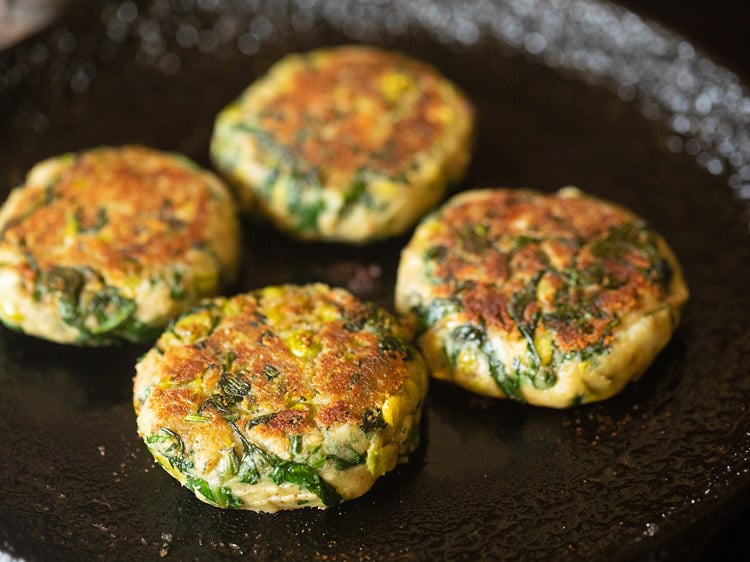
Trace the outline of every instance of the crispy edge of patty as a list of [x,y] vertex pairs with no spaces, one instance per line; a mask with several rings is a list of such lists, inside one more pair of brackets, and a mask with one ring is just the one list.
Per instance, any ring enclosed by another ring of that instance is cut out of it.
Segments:
[[239,222],[231,193],[219,178],[181,155],[129,145],[121,147],[100,147],[50,158],[32,167],[23,185],[13,190],[0,211],[0,284],[3,288],[0,317],[11,328],[61,343],[104,345],[118,340],[151,341],[170,319],[202,297],[214,294],[221,286],[234,280],[239,263]]
[[[402,253],[396,288],[396,309],[418,325],[419,344],[434,377],[453,381],[476,393],[558,408],[608,398],[621,390],[629,381],[638,379],[670,339],[689,294],[679,262],[665,240],[627,208],[584,194],[576,188],[565,188],[550,196],[531,190],[478,189],[456,195],[437,212],[423,220]],[[549,229],[538,228],[526,213],[545,213],[558,208],[547,216]],[[606,289],[585,278],[602,267],[599,282],[612,285]],[[450,278],[447,283],[429,280],[429,275]],[[540,248],[547,263],[539,262]],[[514,266],[522,273],[515,278]]]
[[306,506],[323,508],[364,494],[374,482],[414,450],[428,375],[419,352],[409,344],[406,331],[386,311],[357,299],[346,291],[316,284],[305,286],[275,286],[233,297],[213,299],[177,320],[138,364],[133,393],[139,433],[159,463],[201,500],[222,507],[234,507],[269,512]]
[[431,66],[396,52],[369,47],[347,46],[289,55],[275,64],[267,74],[255,82],[217,115],[210,152],[217,168],[237,187],[247,209],[254,201],[258,210],[280,229],[300,238],[362,243],[402,233],[443,197],[448,185],[459,181],[469,163],[474,132],[474,108],[463,93]]

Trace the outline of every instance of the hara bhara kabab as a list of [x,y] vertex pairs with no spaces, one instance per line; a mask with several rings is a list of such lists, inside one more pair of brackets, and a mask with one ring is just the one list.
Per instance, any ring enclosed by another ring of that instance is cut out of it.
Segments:
[[384,474],[406,459],[418,443],[418,427],[429,375],[420,354],[409,342],[408,335],[389,313],[372,304],[360,301],[347,291],[320,284],[272,286],[229,298],[208,299],[176,321],[137,364],[134,382],[134,403],[139,433],[158,462],[201,500],[216,506],[266,512],[310,507],[325,508],[362,495]]
[[252,84],[217,116],[211,143],[211,154],[215,167],[236,187],[246,209],[252,206],[280,229],[297,238],[361,244],[403,233],[444,196],[447,186],[461,178],[469,160],[474,124],[474,110],[465,96],[431,66],[398,53],[362,46],[347,46],[289,55],[275,64],[267,74]]
[[82,345],[104,345],[119,341],[152,342],[170,320],[205,296],[212,296],[235,275],[239,259],[239,224],[235,203],[228,188],[219,179],[182,156],[137,146],[98,148],[51,158],[32,167],[23,185],[13,190],[0,211],[0,320],[10,328],[60,343]]
[[490,189],[461,192],[421,222],[400,258],[396,291],[396,309],[415,321],[418,343],[434,378],[451,381],[477,394],[511,399],[535,405],[561,408],[608,398],[641,375],[671,337],[688,293],[677,259],[663,239],[642,220],[624,208],[587,195],[575,188],[564,188],[552,195],[526,190]]

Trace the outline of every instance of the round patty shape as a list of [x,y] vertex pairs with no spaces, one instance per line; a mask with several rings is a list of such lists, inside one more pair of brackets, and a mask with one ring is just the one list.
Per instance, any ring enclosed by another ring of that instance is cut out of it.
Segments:
[[0,212],[0,320],[11,328],[60,343],[84,345],[103,345],[125,340],[136,342],[153,341],[170,320],[205,296],[214,296],[224,282],[234,278],[239,259],[239,226],[235,204],[227,187],[215,175],[203,170],[183,156],[136,146],[107,147],[51,158],[32,167],[24,184],[12,191]]
[[229,298],[210,299],[179,319],[138,363],[134,386],[134,401],[139,433],[158,462],[201,500],[216,506],[271,512],[308,506],[324,508],[362,495],[383,475],[414,450],[418,442],[418,425],[429,376],[420,354],[409,342],[404,331],[386,311],[359,300],[344,290],[316,284],[273,286]]
[[396,235],[405,231],[442,198],[449,183],[459,181],[469,161],[474,118],[472,106],[457,88],[430,66],[397,53],[369,47],[349,46],[289,55],[274,65],[267,75],[255,82],[217,116],[210,152],[216,168],[237,186],[247,207],[252,203],[278,227],[297,238],[359,243]]
[[639,377],[671,337],[688,294],[678,262],[664,240],[642,220],[624,208],[583,194],[577,188],[564,188],[553,195],[526,190],[493,189],[462,192],[421,222],[401,256],[396,289],[396,309],[401,313],[413,315],[422,352],[434,378],[452,381],[478,394],[559,408],[608,398]]

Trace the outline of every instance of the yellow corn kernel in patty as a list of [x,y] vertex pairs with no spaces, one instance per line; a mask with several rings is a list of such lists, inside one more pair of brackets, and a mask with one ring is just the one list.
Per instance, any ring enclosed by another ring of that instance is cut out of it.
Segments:
[[400,96],[413,86],[413,81],[405,74],[397,72],[389,72],[380,77],[380,91],[390,103],[397,101]]

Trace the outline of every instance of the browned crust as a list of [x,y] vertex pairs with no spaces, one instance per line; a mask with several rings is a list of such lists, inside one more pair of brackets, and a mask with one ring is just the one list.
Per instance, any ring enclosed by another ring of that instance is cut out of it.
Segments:
[[[486,190],[479,196],[450,203],[435,217],[436,227],[430,231],[430,245],[435,256],[427,260],[433,267],[433,297],[438,298],[459,298],[466,320],[514,339],[522,338],[518,325],[540,323],[548,328],[558,349],[565,353],[583,350],[595,344],[609,345],[611,332],[618,320],[633,311],[648,309],[653,303],[666,302],[669,289],[668,279],[661,274],[659,261],[666,260],[671,268],[678,265],[656,251],[658,236],[633,214],[621,207],[587,196],[547,195],[526,190]],[[637,230],[636,245],[628,244],[614,252],[607,241],[614,230],[631,226]],[[538,287],[541,282],[546,285],[546,294],[535,293],[523,303],[519,295],[531,286]],[[583,277],[597,271],[597,280],[586,279],[573,284],[569,275],[579,274]],[[563,309],[576,312],[574,317],[567,317]]]
[[[396,176],[408,171],[416,156],[425,152],[448,127],[446,122],[436,117],[435,113],[445,102],[446,81],[430,66],[397,53],[362,47],[345,47],[320,52],[306,58],[304,65],[294,70],[290,86],[280,93],[265,100],[262,106],[254,108],[254,116],[260,129],[270,135],[275,145],[283,147],[298,167],[321,174],[335,174],[336,177],[320,177],[326,185],[345,185],[360,169],[374,170],[386,176]],[[403,73],[413,82],[412,88],[419,93],[407,107],[397,95],[391,99],[378,87],[381,79],[390,73]],[[471,115],[473,111],[467,100],[457,98],[455,110]],[[374,134],[386,115],[389,122],[387,135]],[[327,131],[326,140],[321,139],[319,131],[325,125]],[[370,111],[360,111],[355,108],[369,105]]]
[[[2,242],[22,249],[42,270],[52,265],[69,266],[84,264],[95,270],[121,276],[157,266],[187,253],[195,243],[204,242],[207,220],[215,204],[205,178],[195,170],[169,156],[141,147],[130,146],[117,149],[98,149],[82,153],[62,173],[57,182],[50,186],[27,185],[23,187],[29,202],[19,204],[20,214],[9,220],[2,232]],[[49,202],[28,213],[29,208],[46,188]],[[75,233],[70,228],[72,220],[76,223]],[[104,224],[96,227],[103,216]]]
[[[157,418],[170,425],[190,414],[200,414],[218,421],[222,412],[211,404],[211,399],[226,393],[221,390],[228,379],[243,388],[241,401],[233,406],[237,427],[246,427],[249,421],[253,430],[266,437],[302,434],[316,426],[324,428],[345,423],[360,424],[369,410],[380,405],[403,386],[407,371],[408,354],[380,350],[381,335],[361,325],[361,319],[372,317],[373,307],[340,290],[288,286],[280,296],[264,297],[262,291],[233,297],[212,311],[218,322],[209,334],[185,346],[168,335],[156,343],[161,355],[158,365],[166,371],[159,375],[159,395],[149,397],[149,403]],[[297,357],[284,341],[294,331],[312,349],[320,350],[315,356]],[[338,311],[336,318],[319,319],[320,307],[327,307],[328,315],[332,304]],[[261,424],[253,425],[252,419],[273,414]],[[195,389],[186,397],[184,387]]]

